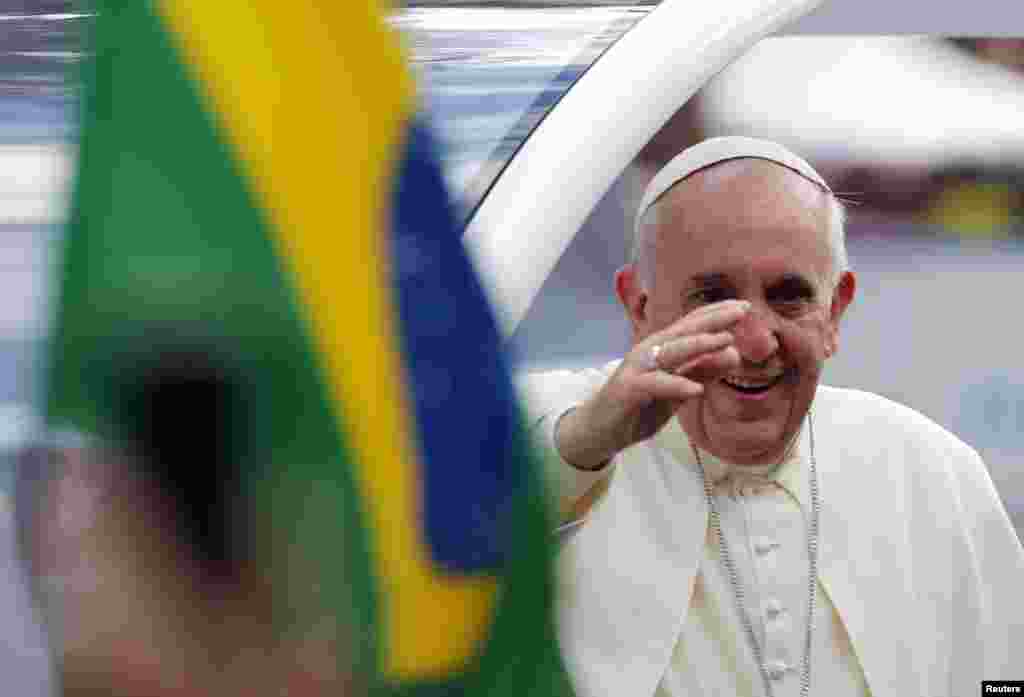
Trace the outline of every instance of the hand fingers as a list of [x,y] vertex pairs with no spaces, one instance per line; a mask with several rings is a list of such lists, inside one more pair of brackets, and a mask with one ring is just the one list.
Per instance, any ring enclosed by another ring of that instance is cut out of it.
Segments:
[[668,372],[678,372],[680,368],[702,355],[723,349],[733,343],[733,335],[727,331],[713,334],[697,334],[674,339],[660,345],[656,361],[658,368]]
[[700,383],[708,382],[719,379],[737,369],[741,363],[741,358],[735,347],[730,345],[716,352],[704,353],[678,368],[676,373]]
[[686,377],[658,370],[643,374],[637,378],[637,386],[651,399],[655,401],[683,401],[701,395],[704,389],[703,385]]
[[750,302],[730,300],[703,307],[684,316],[656,334],[651,338],[654,343],[665,343],[670,340],[682,336],[703,333],[713,333],[727,330],[746,315],[750,308]]

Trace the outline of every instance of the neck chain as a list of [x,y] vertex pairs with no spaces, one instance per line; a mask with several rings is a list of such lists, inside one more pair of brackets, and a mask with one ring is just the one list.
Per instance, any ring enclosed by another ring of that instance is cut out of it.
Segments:
[[[697,449],[691,442],[691,446],[702,474],[706,499],[709,510],[710,524],[719,541],[719,556],[730,582],[738,613],[760,671],[767,696],[774,697],[770,676],[750,618],[746,610],[744,591],[722,530],[720,513],[716,506],[711,483]],[[808,420],[810,447],[810,487],[811,513],[807,535],[807,547],[809,562],[807,620],[801,676],[801,697],[808,697],[810,684],[811,651],[818,568],[818,545],[820,505],[814,445],[813,421],[809,412]]]

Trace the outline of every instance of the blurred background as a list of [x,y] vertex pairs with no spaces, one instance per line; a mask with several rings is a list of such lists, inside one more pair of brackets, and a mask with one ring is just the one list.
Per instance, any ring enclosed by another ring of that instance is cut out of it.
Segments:
[[[846,317],[839,354],[826,366],[826,383],[878,392],[922,411],[981,451],[1018,530],[1024,532],[1024,369],[1019,348],[1024,335],[1016,306],[1024,288],[1020,272],[1024,256],[1024,39],[899,36],[795,36],[766,38],[710,82],[665,125],[608,193],[567,251],[514,336],[512,347],[521,371],[596,364],[619,356],[627,344],[627,326],[613,294],[612,275],[625,260],[625,234],[645,184],[659,167],[686,146],[711,135],[740,134],[780,140],[807,158],[848,202],[848,250],[859,279],[859,296]],[[450,179],[468,215],[527,134],[604,50],[652,9],[651,5],[547,8],[438,7],[434,4],[400,11],[393,21],[404,33],[421,74],[424,94],[446,145]]]
[[[913,406],[959,435],[983,454],[1019,533],[1024,532],[1024,369],[1019,348],[1024,336],[1018,305],[1024,286],[1019,272],[1024,254],[1024,38],[791,36],[767,39],[714,79],[661,130],[607,194],[558,265],[511,342],[518,370],[597,364],[618,356],[627,343],[627,328],[612,292],[612,274],[625,261],[625,232],[646,180],[677,151],[709,135],[744,134],[781,140],[806,157],[849,203],[848,245],[860,289],[843,331],[839,354],[826,369],[827,383],[874,391]],[[0,3],[0,512],[9,521],[14,454],[37,433],[52,281],[75,159],[78,76],[89,18],[74,11],[76,2],[26,0]],[[420,78],[421,94],[444,145],[448,179],[467,217],[522,141],[584,71],[651,9],[652,3],[597,2],[585,7],[470,7],[434,1],[425,7],[413,2],[395,13],[390,22],[401,32]],[[26,628],[9,681],[42,669],[43,643],[21,606],[13,551],[2,561],[9,569],[0,622]],[[13,550],[13,526],[5,522],[1,542]]]
[[59,241],[74,164],[75,110],[78,83],[76,73],[82,53],[85,17],[74,12],[75,2],[38,0],[0,2],[0,623],[4,628],[0,642],[0,671],[5,676],[4,693],[32,697],[50,695],[55,687],[47,641],[35,614],[17,542],[13,499],[15,455],[37,434],[42,385],[40,381],[47,327],[51,253]]

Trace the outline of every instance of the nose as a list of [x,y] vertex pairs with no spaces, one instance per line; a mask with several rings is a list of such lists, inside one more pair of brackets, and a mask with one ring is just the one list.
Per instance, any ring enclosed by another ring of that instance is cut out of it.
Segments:
[[732,329],[735,346],[744,362],[755,363],[764,363],[776,354],[780,345],[776,328],[770,316],[755,305],[749,311]]

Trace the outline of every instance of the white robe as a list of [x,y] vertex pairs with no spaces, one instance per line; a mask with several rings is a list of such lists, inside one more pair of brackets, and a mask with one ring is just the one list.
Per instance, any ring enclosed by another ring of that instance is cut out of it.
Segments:
[[[804,428],[788,457],[778,467],[731,467],[705,452],[701,459],[711,481],[722,528],[738,581],[744,588],[744,611],[754,631],[773,697],[799,697],[806,638],[809,570],[808,535],[811,508],[805,491],[810,478],[810,428]],[[709,531],[686,616],[669,666],[659,685],[654,697],[764,697],[765,689],[748,636],[742,631],[732,583],[721,562],[719,539]],[[813,695],[825,690],[829,697],[868,697],[870,693],[847,632],[821,582],[816,583],[810,676]],[[655,438],[678,462],[692,463],[691,447],[677,420],[671,420]]]
[[[821,502],[819,578],[847,630],[873,697],[914,695],[959,697],[979,693],[981,680],[1024,679],[1024,552],[979,455],[960,440],[917,412],[873,394],[821,386],[812,405]],[[708,517],[702,482],[696,469],[659,444],[657,437],[623,451],[602,473],[583,473],[550,456],[561,493],[578,497],[596,481],[613,473],[608,491],[563,549],[559,626],[563,651],[581,697],[651,697],[667,670],[689,607],[707,531]],[[615,367],[614,362],[600,370],[535,374],[522,382],[527,405],[548,446],[554,418],[598,389]]]

